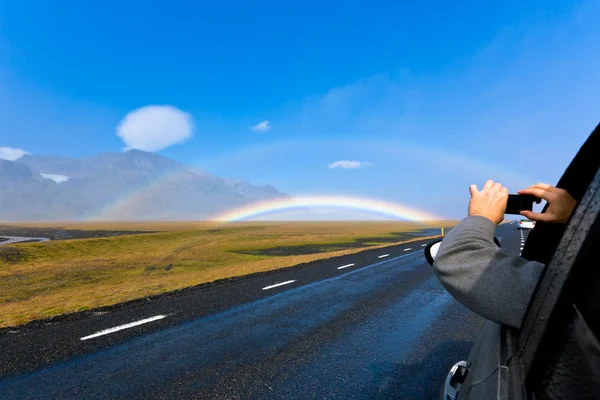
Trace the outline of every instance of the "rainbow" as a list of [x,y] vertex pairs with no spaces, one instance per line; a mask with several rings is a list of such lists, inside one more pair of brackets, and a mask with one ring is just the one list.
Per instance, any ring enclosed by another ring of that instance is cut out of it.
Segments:
[[388,202],[370,198],[339,196],[299,196],[295,197],[281,198],[254,203],[221,213],[210,218],[210,220],[224,222],[230,222],[254,219],[261,216],[278,212],[315,207],[329,207],[350,209],[364,211],[382,215],[396,219],[416,221],[436,221],[443,220],[443,218],[429,213],[404,206],[400,204]]
[[133,187],[129,190],[100,209],[98,213],[85,217],[84,221],[116,221],[120,220],[125,216],[133,214],[146,199],[164,190],[170,190],[172,183],[177,181],[181,176],[185,176],[191,172],[187,169],[180,169],[168,172],[161,176],[157,177],[143,185],[137,187]]
[[[372,198],[332,195],[310,195],[304,196],[286,197],[252,203],[211,216],[207,220],[218,222],[229,222],[256,219],[262,216],[281,212],[314,208],[328,208],[356,210],[379,215],[392,219],[416,221],[439,221],[445,219],[439,216],[396,203],[388,202]],[[84,219],[88,221],[119,220],[128,215],[134,214],[147,197],[165,190],[169,190],[174,178],[177,179],[179,175],[189,173],[186,169],[169,173],[152,181],[141,187],[135,187],[103,208],[96,215],[91,215]],[[201,211],[199,210],[197,219],[203,219]]]
[[[330,196],[316,195],[272,200],[252,204],[215,215],[211,219],[221,221],[234,221],[254,218],[282,211],[315,207],[324,207],[353,209],[382,215],[391,218],[417,221],[436,220],[443,220],[443,218],[399,204],[382,201],[376,199],[340,196]],[[526,187],[533,179],[515,171],[473,157],[453,153],[445,150],[404,143],[400,145],[394,142],[370,141],[350,143],[351,147],[384,149],[389,154],[407,157],[417,157],[430,160],[439,168],[452,169],[460,173],[476,171],[484,179],[492,178],[503,181],[507,180],[516,186]],[[134,187],[105,205],[96,213],[86,216],[83,220],[120,220],[136,212],[146,199],[162,191],[169,191],[173,183],[177,181],[178,175],[190,172],[186,169],[165,174],[139,187]],[[328,144],[333,142],[308,141],[310,142],[286,142],[254,147],[228,153],[215,155],[213,159],[203,160],[204,164],[214,167],[240,160],[246,162],[292,151],[298,151],[301,145],[309,148],[324,147],[320,143]],[[203,219],[204,215],[199,209],[198,219]]]

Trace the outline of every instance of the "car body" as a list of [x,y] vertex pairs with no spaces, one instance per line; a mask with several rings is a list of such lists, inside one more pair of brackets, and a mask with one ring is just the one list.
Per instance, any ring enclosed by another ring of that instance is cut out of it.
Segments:
[[520,220],[518,225],[518,229],[533,229],[535,225],[535,222],[530,220]]
[[522,253],[523,258],[540,262],[546,265],[526,312],[521,328],[517,329],[487,321],[467,359],[453,365],[442,386],[442,399],[476,399],[515,400],[564,398],[573,399],[600,399],[600,278],[599,257],[596,250],[600,242],[600,159],[597,155],[600,148],[600,125],[598,125],[573,160],[556,186],[567,190],[579,203],[566,224],[537,223],[530,233]]

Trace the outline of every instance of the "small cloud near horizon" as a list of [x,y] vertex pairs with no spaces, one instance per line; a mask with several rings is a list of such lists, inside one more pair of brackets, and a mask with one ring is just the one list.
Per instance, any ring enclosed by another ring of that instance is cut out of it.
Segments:
[[184,142],[193,136],[194,126],[193,118],[188,114],[172,106],[166,105],[151,105],[136,109],[130,112],[121,120],[117,126],[117,135],[123,140],[126,145],[125,150],[136,149],[151,152],[159,151],[175,144]]
[[266,120],[262,122],[261,122],[256,125],[251,127],[251,131],[252,130],[256,132],[265,132],[271,129],[270,122],[271,121]]
[[341,160],[332,163],[327,166],[331,169],[339,168],[346,169],[356,169],[368,166],[373,166],[374,164],[370,162],[358,161]]
[[0,159],[4,159],[6,160],[13,161],[17,160],[23,156],[24,155],[29,155],[30,153],[22,149],[16,148],[4,147],[0,147]]

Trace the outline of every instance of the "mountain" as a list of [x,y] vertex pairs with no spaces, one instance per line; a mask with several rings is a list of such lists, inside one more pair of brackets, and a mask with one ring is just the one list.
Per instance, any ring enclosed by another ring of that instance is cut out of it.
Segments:
[[42,155],[26,155],[16,161],[0,160],[0,220],[9,221],[74,220],[88,219],[103,220],[195,220],[204,219],[230,209],[258,201],[289,196],[270,186],[256,186],[244,181],[221,178],[161,156],[138,150],[131,150],[121,153],[106,153],[84,158],[72,158]]
[[9,161],[0,159],[0,220],[16,221],[31,220],[45,220],[49,219],[62,220],[69,220],[76,219],[85,212],[83,195],[75,192],[65,191],[57,184],[34,173],[28,166],[18,162]]

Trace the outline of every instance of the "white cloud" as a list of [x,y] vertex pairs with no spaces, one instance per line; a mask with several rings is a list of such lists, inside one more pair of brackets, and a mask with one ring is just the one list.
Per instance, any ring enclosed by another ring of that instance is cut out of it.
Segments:
[[135,110],[127,114],[119,123],[117,127],[117,135],[126,143],[126,150],[131,149],[137,149],[147,151],[158,151],[178,143],[182,143],[193,136],[194,124],[192,117],[188,114],[174,107],[166,105],[150,105]]
[[16,148],[4,147],[0,147],[0,159],[11,160],[9,161],[14,161],[22,157],[23,155],[30,154],[30,153],[24,150]]
[[56,174],[39,173],[44,178],[52,180],[57,183],[62,183],[67,182],[70,178],[67,176]]
[[372,166],[375,164],[368,162],[360,161],[356,161],[340,160],[329,164],[329,168],[332,169],[336,168],[349,169],[356,169],[361,168],[367,166]]
[[271,122],[267,120],[262,122],[261,122],[256,125],[251,127],[252,130],[258,132],[265,132],[271,129],[270,123]]

